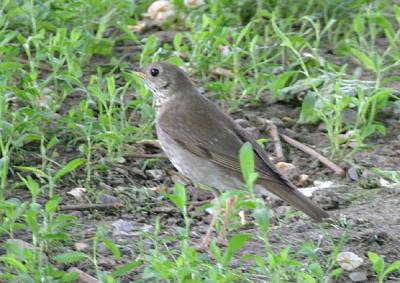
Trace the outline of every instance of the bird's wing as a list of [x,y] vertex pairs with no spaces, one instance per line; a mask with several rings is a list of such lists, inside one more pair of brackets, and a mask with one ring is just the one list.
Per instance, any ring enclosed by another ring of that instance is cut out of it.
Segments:
[[230,118],[213,105],[208,105],[208,107],[198,107],[181,112],[185,113],[177,117],[174,111],[166,111],[158,120],[158,125],[169,137],[192,153],[198,156],[209,160],[224,167],[235,171],[241,175],[239,156],[239,151],[241,147],[245,142],[249,142],[252,146],[255,154],[255,166],[256,170],[259,174],[259,183],[263,185],[266,189],[305,213],[317,221],[321,221],[329,215],[301,193],[295,187],[285,176],[281,174],[269,160],[267,154],[255,140],[243,129]]
[[[200,157],[206,158],[222,166],[235,171],[241,174],[239,155],[240,148],[246,141],[252,144],[255,154],[256,170],[261,178],[274,183],[282,183],[292,186],[285,176],[281,175],[269,161],[265,152],[255,140],[229,117],[213,106],[207,105],[210,107],[204,107],[205,111],[200,110],[196,108],[191,111],[184,111],[183,117],[177,117],[174,111],[166,111],[158,120],[158,125],[169,137],[192,153]],[[215,117],[215,111],[218,111],[217,120]]]

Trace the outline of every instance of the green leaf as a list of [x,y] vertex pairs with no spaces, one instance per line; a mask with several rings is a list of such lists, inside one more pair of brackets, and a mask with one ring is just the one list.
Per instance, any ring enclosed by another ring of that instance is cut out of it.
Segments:
[[180,183],[176,183],[174,187],[174,189],[173,194],[168,194],[166,195],[178,208],[182,213],[185,213],[186,209],[186,205],[187,201],[186,191],[185,187],[181,184]]
[[377,69],[375,63],[365,54],[358,50],[354,48],[351,48],[351,52],[363,63],[366,68],[374,72],[377,72]]
[[341,268],[338,268],[334,269],[331,273],[332,278],[339,278],[339,276],[345,271]]
[[400,25],[400,6],[395,6],[394,8],[396,16],[396,19],[399,25]]
[[19,63],[15,62],[2,62],[4,63],[0,63],[0,72],[8,72],[15,71],[21,68],[23,65]]
[[24,183],[29,190],[29,191],[31,194],[33,199],[36,199],[40,192],[40,188],[38,182],[37,182],[30,176],[29,175],[26,179],[19,175],[20,178]]
[[255,166],[254,165],[254,154],[252,146],[249,142],[245,142],[241,148],[239,153],[240,163],[241,168],[243,177],[247,184],[251,177],[251,175],[254,171]]
[[46,213],[48,213],[49,214],[54,212],[57,208],[60,201],[60,197],[56,195],[57,196],[54,196],[46,203],[45,208]]
[[364,30],[365,23],[364,19],[361,15],[357,15],[353,20],[353,28],[358,35],[363,36],[364,36],[364,34],[365,28]]
[[4,262],[15,268],[21,272],[24,273],[28,273],[28,271],[26,267],[21,262],[16,259],[13,258],[9,256],[1,256],[0,259],[0,261]]
[[179,66],[183,66],[184,64],[183,58],[182,60],[181,58],[177,56],[173,56],[169,58],[168,58],[166,62]]
[[382,257],[377,254],[373,252],[368,252],[368,257],[372,263],[374,272],[379,276],[379,275],[383,274],[384,268],[384,261]]
[[126,274],[132,270],[138,267],[142,263],[138,260],[137,260],[130,262],[116,268],[112,273],[113,276],[116,277],[120,277]]
[[46,173],[45,173],[41,170],[37,168],[33,167],[19,166],[15,167],[23,171],[26,171],[34,173],[42,177],[46,177]]
[[258,208],[253,211],[253,216],[255,220],[255,221],[262,231],[263,233],[267,234],[269,231],[269,209],[265,207],[260,207],[262,208]]
[[115,93],[115,79],[111,76],[106,78],[107,84],[107,88],[109,95],[114,95]]
[[293,47],[293,45],[289,38],[280,30],[276,23],[275,15],[274,15],[271,20],[272,26],[274,31],[278,36],[281,40],[282,41],[281,45],[284,46],[288,47],[292,49]]
[[58,139],[55,135],[48,143],[46,147],[47,149],[48,150],[52,148],[54,146],[60,141]]
[[301,123],[313,123],[317,122],[318,118],[318,117],[317,113],[315,109],[315,105],[317,100],[317,95],[313,92],[309,91],[307,94],[304,98],[302,103],[302,107],[301,111],[300,120]]
[[280,93],[278,92],[284,87],[285,87],[288,81],[296,72],[294,71],[288,71],[279,75],[277,78],[272,81],[271,86],[272,96],[275,97],[279,97]]
[[80,262],[87,258],[86,254],[76,251],[72,251],[74,252],[69,252],[61,254],[58,255],[53,257],[54,260],[60,263],[75,263]]
[[394,262],[387,267],[383,274],[384,278],[385,277],[391,273],[397,270],[400,270],[400,260],[398,260]]
[[181,46],[183,37],[182,38],[182,33],[178,32],[179,33],[176,33],[174,38],[173,41],[173,45],[175,50],[178,51],[179,51]]
[[375,21],[378,25],[382,27],[385,33],[389,40],[392,40],[394,36],[395,32],[393,27],[391,23],[386,17],[381,15],[377,15],[376,17],[375,15]]
[[215,259],[218,263],[222,263],[223,261],[221,253],[221,249],[218,246],[215,240],[213,239],[210,244],[210,250]]
[[37,217],[37,213],[32,209],[31,209],[26,213],[25,218],[25,222],[29,225],[31,229],[33,234],[36,235],[38,234],[39,230],[39,226]]
[[231,261],[235,253],[241,249],[244,245],[251,237],[251,235],[247,234],[236,234],[231,238],[224,254],[224,256],[222,262],[223,266],[227,267]]
[[115,259],[120,260],[121,258],[121,253],[119,249],[111,240],[106,239],[105,238],[104,243],[107,247],[112,253],[114,255]]
[[298,274],[302,277],[302,281],[297,281],[300,282],[315,283],[317,283],[316,279],[315,279],[310,275],[306,273],[302,272],[301,272]]
[[56,173],[55,178],[56,181],[65,175],[73,171],[82,165],[85,161],[85,159],[75,159],[69,162]]

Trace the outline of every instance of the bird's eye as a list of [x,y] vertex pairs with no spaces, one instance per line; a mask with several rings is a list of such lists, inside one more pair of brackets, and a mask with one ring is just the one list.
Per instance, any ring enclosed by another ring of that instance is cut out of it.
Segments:
[[159,74],[159,70],[157,68],[153,68],[150,70],[150,74],[154,77],[155,77]]

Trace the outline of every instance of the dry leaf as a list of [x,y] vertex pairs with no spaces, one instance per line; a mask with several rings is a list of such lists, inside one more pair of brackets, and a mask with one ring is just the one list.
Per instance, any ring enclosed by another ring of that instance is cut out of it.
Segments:
[[228,77],[229,78],[233,78],[234,76],[233,72],[230,70],[219,67],[218,67],[212,70],[213,75],[214,74],[220,76]]
[[294,170],[296,168],[293,164],[285,162],[278,162],[276,165],[276,167],[280,170],[285,171]]
[[128,26],[129,29],[134,32],[141,34],[145,32],[147,30],[148,26],[147,22],[143,20],[141,21],[139,21],[136,25],[132,25]]
[[342,267],[345,270],[350,271],[355,269],[360,266],[363,262],[363,259],[359,257],[359,256],[352,252],[342,252],[340,253],[339,253],[336,259],[336,260],[341,268]]
[[184,5],[189,8],[195,8],[205,4],[204,0],[184,0]]
[[86,189],[85,188],[81,188],[77,187],[79,188],[75,188],[67,192],[67,194],[71,195],[72,196],[77,200],[79,201],[82,200],[83,197],[85,192],[86,192]]
[[147,16],[153,21],[155,25],[161,25],[169,21],[175,17],[176,13],[173,5],[171,2],[164,0],[160,0],[152,3],[149,7],[147,11]]
[[89,245],[87,243],[83,242],[75,242],[74,245],[76,250],[79,251],[83,251],[89,249]]

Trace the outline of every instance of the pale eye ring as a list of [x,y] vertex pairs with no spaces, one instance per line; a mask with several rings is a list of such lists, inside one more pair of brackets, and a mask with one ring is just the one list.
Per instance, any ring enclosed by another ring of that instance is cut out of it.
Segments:
[[150,70],[150,74],[154,77],[158,76],[159,72],[159,71],[157,68],[153,68]]

